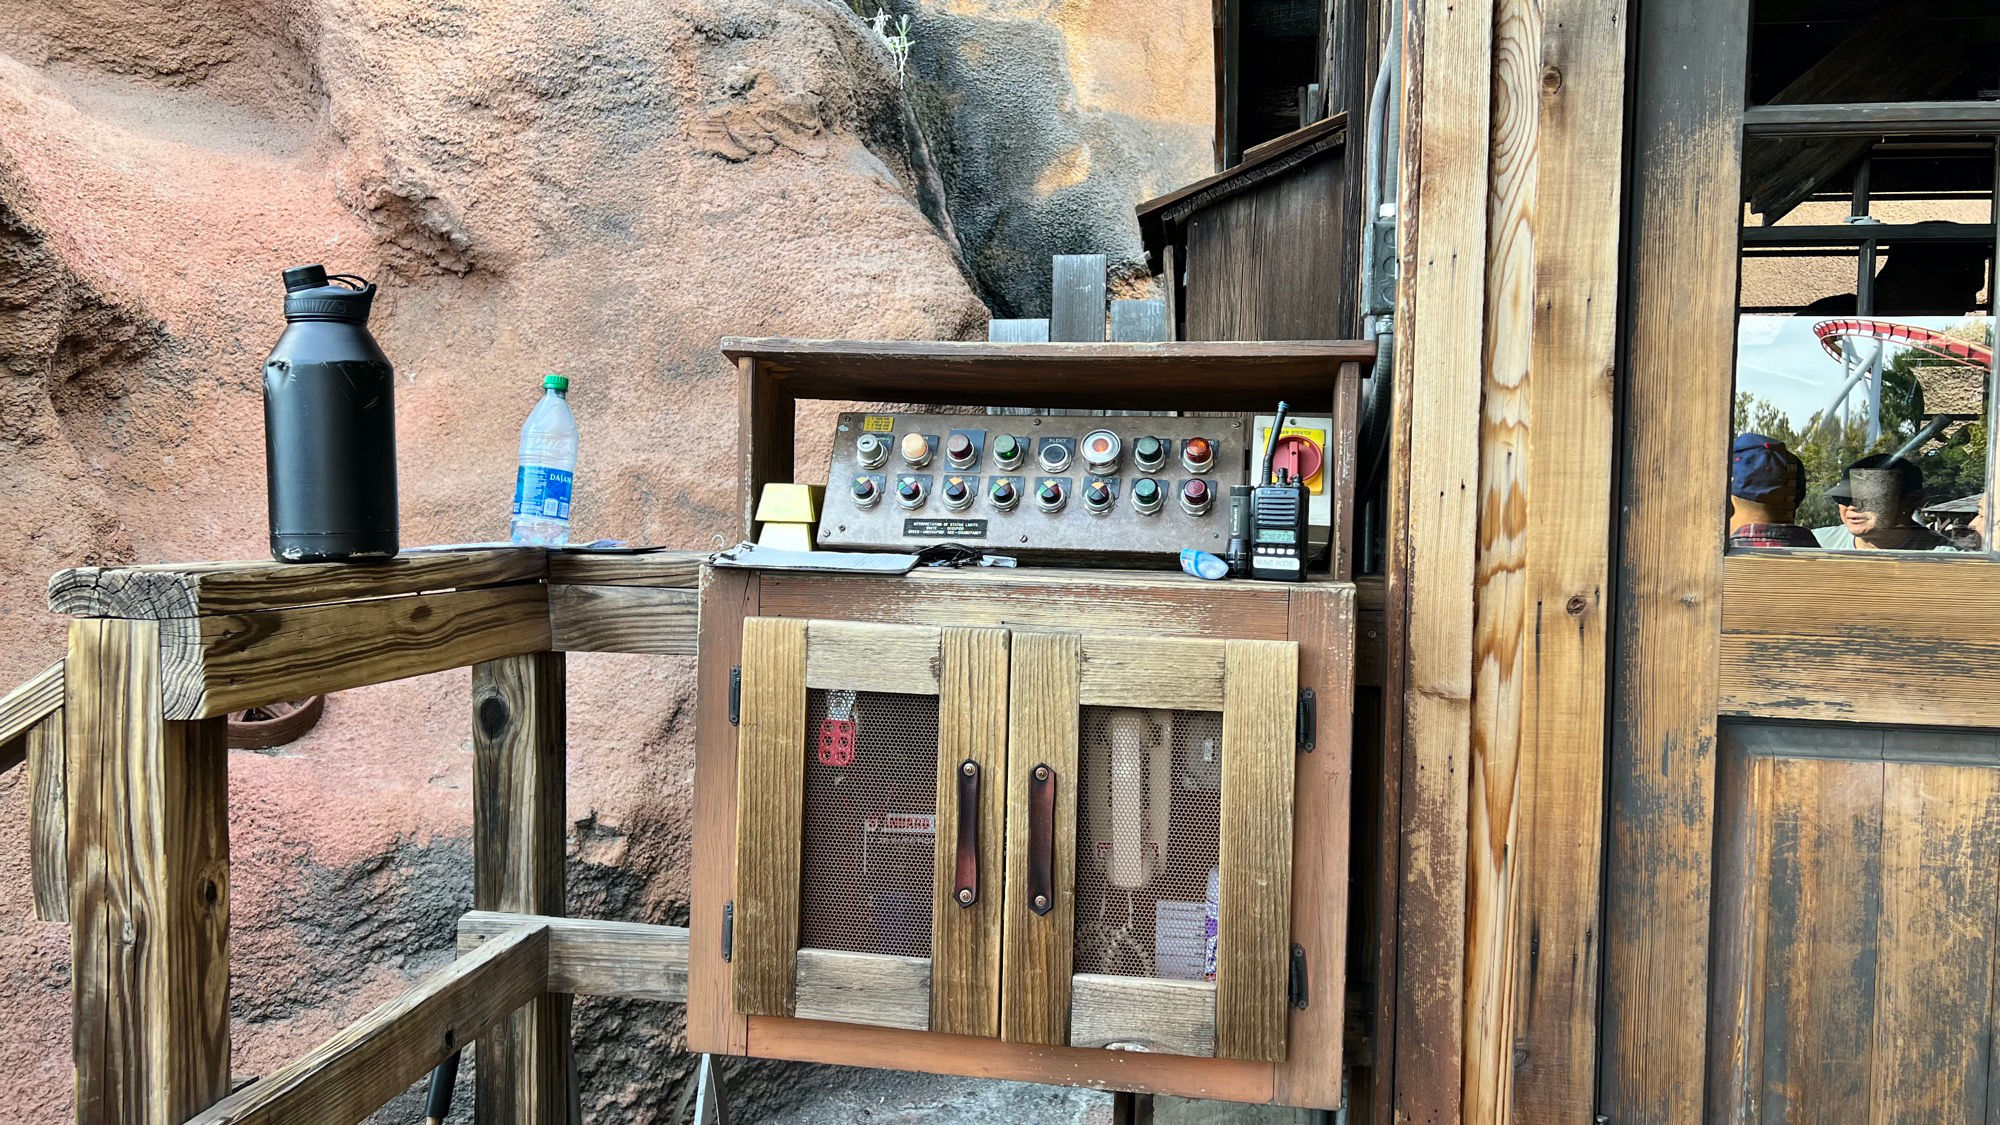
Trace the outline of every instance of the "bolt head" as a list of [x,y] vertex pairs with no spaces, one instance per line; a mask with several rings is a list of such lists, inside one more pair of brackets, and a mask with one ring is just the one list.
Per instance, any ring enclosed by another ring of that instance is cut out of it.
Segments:
[[1037,766],[1034,771],[1034,776],[1036,780],[1047,780],[1049,773],[1047,766]]
[[973,762],[969,760],[961,764],[961,772],[967,776],[973,776],[977,771],[977,765]]
[[957,895],[959,903],[969,905],[974,899],[974,892],[969,888],[964,888],[959,890]]
[[1036,895],[1034,901],[1034,905],[1038,908],[1046,908],[1048,904],[1048,899],[1046,895]]

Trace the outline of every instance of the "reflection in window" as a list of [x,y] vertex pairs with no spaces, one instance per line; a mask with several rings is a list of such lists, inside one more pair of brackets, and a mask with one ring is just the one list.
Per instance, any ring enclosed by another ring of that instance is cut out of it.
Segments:
[[[1839,550],[1980,551],[1988,525],[1982,508],[1988,463],[1988,387],[1994,360],[1990,273],[1994,247],[1993,144],[1989,138],[1870,138],[1854,149],[1800,150],[1796,139],[1754,141],[1748,146],[1731,489],[1732,547],[1810,546]],[[1783,193],[1760,192],[1757,169],[1775,166],[1767,146],[1789,146],[1789,174],[1811,186]]]

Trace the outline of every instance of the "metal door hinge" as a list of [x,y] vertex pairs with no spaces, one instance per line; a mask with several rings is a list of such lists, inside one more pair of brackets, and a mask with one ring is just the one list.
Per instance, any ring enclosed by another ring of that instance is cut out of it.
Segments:
[[1288,1000],[1292,1008],[1304,1010],[1309,1006],[1309,992],[1306,953],[1302,945],[1295,943],[1291,946],[1288,991]]
[[721,948],[723,960],[727,963],[733,960],[733,922],[734,908],[733,899],[725,903],[723,915]]
[[1309,753],[1314,751],[1316,738],[1316,702],[1314,690],[1310,688],[1299,689],[1296,734],[1298,751]]
[[731,667],[729,689],[729,720],[732,725],[740,725],[741,695],[741,665]]

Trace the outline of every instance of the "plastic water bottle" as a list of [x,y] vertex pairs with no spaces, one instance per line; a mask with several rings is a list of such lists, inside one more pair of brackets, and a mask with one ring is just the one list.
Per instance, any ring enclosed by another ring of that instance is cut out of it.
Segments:
[[544,395],[529,415],[522,429],[510,540],[517,545],[561,546],[566,542],[569,529],[573,476],[579,445],[578,431],[566,397],[568,378],[551,373],[543,378]]

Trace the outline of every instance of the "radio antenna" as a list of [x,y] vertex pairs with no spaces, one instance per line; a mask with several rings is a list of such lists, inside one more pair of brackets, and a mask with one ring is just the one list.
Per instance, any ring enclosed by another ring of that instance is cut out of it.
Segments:
[[1272,476],[1275,450],[1288,413],[1288,404],[1280,400],[1277,406],[1274,422],[1266,443],[1266,454],[1258,484],[1274,483]]

